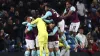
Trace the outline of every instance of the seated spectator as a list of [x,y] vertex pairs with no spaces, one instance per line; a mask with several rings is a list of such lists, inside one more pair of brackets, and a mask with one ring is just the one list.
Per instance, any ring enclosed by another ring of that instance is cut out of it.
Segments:
[[83,43],[80,43],[80,46],[82,52],[85,48],[86,48],[88,44],[86,36],[82,33],[84,33],[84,31],[81,27],[79,30],[79,33],[75,36],[79,39],[81,39],[79,40]]
[[1,30],[0,31],[0,51],[4,51],[2,50],[7,51],[9,47],[9,35],[5,33],[3,29]]
[[91,33],[88,33],[87,36],[88,41],[88,45],[87,50],[89,51],[86,51],[90,53],[91,54],[95,54],[93,53],[98,51],[98,48],[97,41],[93,39],[93,36],[92,38]]
[[82,43],[79,38],[78,38],[73,35],[74,34],[70,35],[68,29],[65,33],[66,37],[66,39],[71,48],[70,47],[70,51],[75,52],[77,52],[78,47],[80,47],[80,43]]
[[94,39],[94,40],[99,41],[100,39],[100,34],[98,26],[97,28],[96,26],[92,34],[92,35]]

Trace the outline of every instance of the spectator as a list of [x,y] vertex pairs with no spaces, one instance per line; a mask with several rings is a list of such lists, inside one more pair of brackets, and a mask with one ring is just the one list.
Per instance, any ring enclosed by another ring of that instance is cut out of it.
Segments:
[[84,33],[84,31],[81,27],[79,30],[79,33],[75,36],[78,38],[79,38],[82,43],[80,44],[82,49],[85,49],[87,47],[88,43],[86,36],[82,33]]
[[98,8],[96,12],[97,17],[97,21],[95,22],[97,22],[97,26],[100,27],[100,8]]
[[0,51],[4,50],[4,41],[3,32],[0,31]]
[[23,7],[23,1],[19,1],[18,5],[19,7]]
[[9,35],[5,33],[3,29],[1,30],[0,31],[0,43],[1,47],[0,45],[0,51],[4,51],[2,50],[7,51],[9,48]]
[[4,11],[3,18],[3,24],[5,21],[6,23],[9,17],[9,15],[7,11]]
[[16,44],[20,43],[20,37],[21,39],[20,34],[20,26],[21,28],[20,22],[17,18],[13,28],[14,31],[13,31],[15,42],[16,40]]
[[97,41],[98,40],[99,42],[100,38],[100,34],[98,26],[97,28],[96,26],[92,34],[92,36],[95,38],[93,39]]
[[65,33],[67,41],[71,48],[70,49],[71,52],[77,52],[77,50],[80,46],[80,43],[82,43],[79,38],[74,36],[73,33],[71,36],[69,32],[70,31],[66,31]]
[[13,34],[13,21],[10,19],[9,19],[4,28],[4,31],[10,35],[10,40],[14,39]]
[[15,14],[15,8],[14,7],[10,7],[9,16],[13,18],[14,18]]
[[92,22],[91,11],[89,11],[88,13],[87,11],[87,16],[85,18],[85,32],[84,30],[85,34],[86,34],[92,30],[92,24],[91,20]]
[[91,56],[91,54],[95,54],[93,53],[98,51],[98,46],[97,41],[93,39],[93,36],[92,38],[90,31],[87,35],[88,43],[88,49],[87,49]]
[[85,13],[86,9],[85,6],[82,1],[83,0],[79,0],[81,1],[78,1],[76,5],[77,7],[78,16],[80,21],[83,27],[85,19],[84,15],[85,17]]

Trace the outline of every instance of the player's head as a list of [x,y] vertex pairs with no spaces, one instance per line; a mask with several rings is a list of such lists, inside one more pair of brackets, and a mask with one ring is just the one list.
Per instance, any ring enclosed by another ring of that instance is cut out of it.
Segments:
[[54,23],[50,23],[49,26],[50,29],[53,29],[55,25]]
[[37,10],[31,10],[31,14],[33,18],[37,18],[39,14],[39,11]]
[[28,16],[25,17],[26,21],[31,22],[32,21],[32,17]]
[[82,3],[82,0],[79,0],[79,3]]
[[46,4],[46,2],[40,2],[40,8],[43,9]]
[[83,27],[80,27],[79,29],[79,33],[82,34],[84,33]]
[[51,8],[50,4],[46,4],[45,7],[45,11],[47,11]]
[[66,1],[66,8],[72,7],[70,6],[72,5],[71,1]]
[[100,16],[100,8],[99,8],[96,13],[99,18]]

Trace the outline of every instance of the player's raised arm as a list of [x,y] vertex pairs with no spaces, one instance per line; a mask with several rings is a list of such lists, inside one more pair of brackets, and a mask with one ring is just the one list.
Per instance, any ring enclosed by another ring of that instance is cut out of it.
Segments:
[[47,11],[45,15],[41,17],[46,23],[50,23],[54,20],[47,20],[48,17],[52,16],[52,13],[49,11]]
[[40,18],[45,19],[53,15],[52,14],[50,11],[47,11],[45,15]]

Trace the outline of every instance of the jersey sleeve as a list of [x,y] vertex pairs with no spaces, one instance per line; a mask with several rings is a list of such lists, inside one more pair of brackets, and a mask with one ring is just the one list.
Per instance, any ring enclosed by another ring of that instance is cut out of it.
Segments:
[[32,26],[28,26],[27,30],[30,31],[34,28],[30,27]]
[[27,30],[30,31],[33,29],[34,25],[32,25],[29,23],[27,23],[27,28],[28,26]]
[[51,23],[53,20],[52,19],[50,20],[46,19],[50,16],[52,16],[52,13],[49,11],[47,11],[45,15],[42,17],[41,17],[43,20],[44,21],[47,23]]
[[75,7],[73,5],[70,9],[70,11],[76,11]]
[[50,11],[47,11],[45,15],[42,17],[40,18],[45,19],[48,17],[53,15],[52,14]]
[[39,20],[39,18],[38,18],[30,23],[32,24],[32,25],[37,23]]
[[65,9],[63,13],[65,14],[67,12],[66,9]]
[[54,31],[49,34],[48,35],[48,36],[52,36],[55,35],[58,30],[58,27],[56,27],[52,30]]

